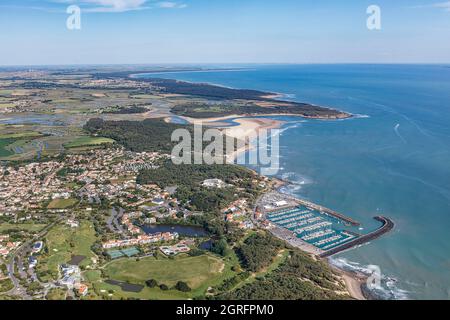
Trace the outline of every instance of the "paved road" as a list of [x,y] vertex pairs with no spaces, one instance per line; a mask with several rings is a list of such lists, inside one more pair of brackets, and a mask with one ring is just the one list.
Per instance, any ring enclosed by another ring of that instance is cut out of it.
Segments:
[[[30,300],[33,298],[27,294],[26,289],[21,286],[19,279],[17,279],[14,273],[14,270],[16,266],[16,259],[19,261],[18,266],[20,269],[22,265],[23,267],[22,258],[26,252],[30,250],[33,243],[44,236],[53,226],[61,221],[64,217],[61,217],[55,221],[47,226],[31,239],[25,242],[20,246],[16,250],[11,257],[7,265],[8,275],[12,282],[14,286],[14,288],[3,294],[10,295],[16,295],[21,297],[25,300]],[[22,270],[19,270],[19,274],[20,274]]]

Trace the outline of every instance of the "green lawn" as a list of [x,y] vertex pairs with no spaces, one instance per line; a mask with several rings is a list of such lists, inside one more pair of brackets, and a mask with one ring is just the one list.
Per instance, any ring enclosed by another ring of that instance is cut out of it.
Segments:
[[2,232],[6,230],[22,230],[32,232],[37,232],[43,229],[46,225],[44,224],[23,223],[17,223],[11,224],[13,223],[8,223],[0,222],[0,232]]
[[67,292],[66,292],[67,290],[59,288],[52,288],[48,293],[46,297],[47,300],[53,300],[57,301],[66,300]]
[[69,208],[75,205],[78,201],[79,200],[68,198],[70,199],[55,199],[51,201],[47,207],[49,209],[64,209]]
[[248,278],[244,281],[239,284],[235,287],[232,289],[236,289],[241,287],[246,284],[252,283],[253,282],[259,277],[263,277],[269,274],[274,271],[284,262],[285,262],[289,254],[289,250],[281,250],[277,255],[269,266],[259,272],[253,274]]
[[0,91],[0,95],[4,95],[5,96],[11,95],[14,91],[13,90],[9,90],[3,89],[1,90]]
[[0,292],[6,292],[12,289],[13,289],[14,286],[10,279],[9,278],[7,279],[0,280]]
[[131,98],[134,99],[148,99],[155,98],[155,96],[146,94],[140,94],[136,95],[132,95]]
[[[232,277],[234,274],[231,270],[231,265],[220,258],[209,254],[204,255],[195,257],[184,255],[177,256],[175,259],[149,257],[136,262],[136,259],[123,259],[114,261],[105,266],[104,273],[109,279],[144,285],[146,280],[153,279],[157,280],[159,284],[165,284],[172,288],[179,281],[185,281],[193,290],[187,293],[183,293],[176,290],[163,291],[158,288],[150,288],[146,287],[139,293],[135,293],[123,292],[120,287],[107,284],[102,281],[98,281],[94,285],[97,290],[114,290],[112,298],[117,299],[124,297],[130,297],[144,299],[186,299],[204,296],[208,287],[220,284],[224,279]],[[95,274],[90,274],[89,278],[95,277]]]
[[[27,133],[22,133],[6,134],[0,135],[0,156],[6,160],[16,160],[18,158],[25,157],[31,150],[34,155],[37,149],[29,144],[33,139],[42,136],[38,133],[29,132]],[[15,156],[16,158],[10,158]],[[6,157],[11,157],[7,159]]]
[[114,140],[107,138],[100,137],[96,137],[82,136],[83,137],[79,137],[72,141],[68,143],[64,144],[64,147],[69,148],[73,148],[87,146],[97,146],[102,144],[113,143],[114,143]]
[[29,131],[30,132],[12,133],[2,134],[0,135],[0,139],[14,139],[32,137],[39,137],[43,135],[37,132]]
[[91,251],[91,247],[96,240],[95,230],[91,222],[86,221],[82,221],[79,228],[72,228],[66,225],[58,225],[51,229],[45,238],[45,242],[47,249],[45,253],[38,259],[39,261],[37,268],[38,274],[48,271],[50,272],[53,279],[56,279],[58,272],[59,265],[66,263],[71,259],[72,255],[82,255],[87,257],[81,262],[80,266],[86,266],[92,264],[91,258],[94,257],[94,253]]
[[14,139],[0,139],[0,157],[6,157],[14,154],[13,152],[5,148],[7,146],[14,142]]

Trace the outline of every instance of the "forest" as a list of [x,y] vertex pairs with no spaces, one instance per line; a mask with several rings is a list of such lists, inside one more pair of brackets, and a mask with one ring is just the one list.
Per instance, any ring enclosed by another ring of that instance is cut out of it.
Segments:
[[236,104],[216,104],[194,103],[178,105],[172,108],[171,112],[177,115],[194,118],[215,118],[233,115],[258,115],[281,114],[300,115],[298,116],[317,118],[335,117],[345,115],[342,112],[326,108],[314,106],[302,103],[293,103],[279,105],[279,101],[269,100],[273,102],[273,106],[268,106],[262,107],[255,104],[240,105]]
[[350,299],[349,295],[340,295],[335,292],[345,290],[344,285],[336,281],[335,276],[327,265],[320,261],[316,261],[306,254],[297,249],[287,246],[282,242],[269,234],[262,234],[258,233],[250,237],[237,249],[237,253],[241,260],[243,267],[248,271],[253,272],[257,272],[262,270],[271,264],[272,260],[280,249],[289,250],[289,254],[284,262],[275,270],[263,276],[257,276],[255,280],[239,288],[219,295],[214,298],[232,300],[317,300],[340,299]]
[[189,127],[181,125],[167,123],[160,119],[147,119],[143,121],[105,121],[99,118],[90,119],[83,128],[92,135],[100,136],[113,139],[118,143],[122,145],[128,150],[136,152],[153,152],[170,153],[176,144],[171,141],[171,136],[173,131],[180,128],[189,129]]
[[[192,209],[202,211],[214,211],[224,207],[238,198],[244,196],[252,198],[257,194],[258,189],[253,186],[252,180],[256,178],[255,173],[243,167],[232,165],[175,165],[171,161],[167,161],[156,169],[144,170],[140,171],[136,182],[143,185],[148,184],[155,184],[162,188],[177,186],[175,197],[185,205],[189,205]],[[232,186],[220,189],[202,187],[201,184],[204,180],[213,178],[222,180]],[[237,187],[240,189],[238,193]]]

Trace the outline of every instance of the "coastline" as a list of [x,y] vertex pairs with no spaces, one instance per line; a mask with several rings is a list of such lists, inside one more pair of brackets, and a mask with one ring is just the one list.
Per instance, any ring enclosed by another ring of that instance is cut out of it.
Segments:
[[[250,116],[246,116],[230,115],[230,116],[214,118],[198,119],[183,117],[182,118],[191,124],[196,125],[203,125],[221,130],[223,134],[239,140],[244,140],[246,146],[239,148],[230,154],[227,154],[227,161],[230,163],[234,163],[239,156],[255,148],[254,141],[245,141],[249,137],[259,138],[259,136],[263,130],[279,129],[286,121],[277,120],[268,118],[258,118]],[[236,125],[230,126],[226,123],[220,122],[223,121],[230,120],[231,118]]]
[[[258,137],[262,130],[278,129],[286,122],[280,120],[270,119],[270,117],[279,116],[291,116],[305,119],[320,120],[342,120],[352,118],[355,116],[346,112],[342,112],[333,116],[311,116],[299,114],[285,113],[261,114],[235,114],[226,116],[210,118],[194,118],[183,116],[178,116],[193,125],[203,125],[221,130],[227,135],[242,140],[254,135],[255,131]],[[304,250],[306,249],[297,243],[289,244],[325,262],[337,275],[343,282],[349,295],[354,299],[359,300],[366,300],[368,299],[364,294],[363,286],[367,279],[367,276],[341,269],[334,265],[327,259],[322,259],[310,250]],[[250,141],[246,141],[245,146],[238,149],[232,153],[227,155],[227,161],[230,163],[235,163],[237,158],[241,155],[255,148],[254,142]],[[270,100],[275,99],[281,99],[284,94],[276,93],[268,93],[261,98]],[[276,189],[288,182],[277,179],[277,183]],[[225,121],[231,120],[236,125],[231,125]],[[278,101],[278,103],[284,103],[284,101]],[[258,102],[263,104],[265,102]]]
[[[181,117],[188,122],[195,125],[203,125],[217,128],[223,130],[225,134],[238,139],[244,139],[249,136],[249,133],[255,133],[259,134],[262,130],[278,129],[286,122],[280,120],[270,119],[271,116],[293,116],[301,118],[308,118],[297,114],[271,114],[269,115],[259,115],[260,118],[254,115],[233,115],[222,117],[198,119],[186,117]],[[305,248],[303,244],[287,242],[291,245],[321,260],[329,266],[343,282],[349,295],[354,299],[359,300],[372,300],[374,297],[367,297],[364,293],[363,287],[367,280],[367,276],[359,273],[353,272],[339,268],[331,263],[329,259],[324,259],[318,258],[317,254],[310,248]],[[227,155],[229,163],[234,163],[238,156],[255,148],[255,146],[252,141],[248,141],[245,146],[235,151],[231,154]],[[289,182],[276,178],[275,181],[274,189],[278,190]],[[238,125],[231,126],[223,121],[231,120]],[[321,120],[335,120],[333,119],[318,119]],[[274,234],[277,238],[281,238]]]
[[333,270],[338,274],[344,282],[347,290],[351,297],[357,300],[362,300],[360,301],[369,300],[373,300],[365,296],[364,292],[363,287],[366,282],[368,277],[364,275],[353,272],[347,271],[339,268],[335,266],[327,260],[326,262],[330,267]]
[[[312,250],[309,245],[305,243],[301,243],[286,241],[286,239],[279,237],[275,234],[271,232],[274,236],[286,242],[290,245],[306,253],[312,255],[316,259],[320,260],[327,264],[337,275],[344,283],[346,287],[347,292],[353,299],[358,300],[376,300],[376,297],[366,294],[366,291],[364,290],[364,286],[367,281],[368,277],[367,275],[354,271],[345,270],[342,268],[340,268],[332,263],[329,258],[319,258],[315,251],[317,250]],[[291,182],[278,178],[273,178],[274,184],[271,188],[279,192],[282,187],[287,185]]]
[[[302,119],[329,120],[339,120],[352,118],[354,115],[345,113],[341,116],[333,117],[312,117],[298,114],[280,113],[274,113],[272,114],[255,114],[237,115],[237,114],[220,117],[210,118],[194,118],[183,116],[177,116],[190,124],[195,125],[199,125],[216,128],[222,130],[227,135],[240,140],[247,138],[251,134],[256,132],[258,136],[261,130],[279,129],[286,121],[272,119],[269,117],[284,116],[297,117]],[[227,156],[230,162],[235,161],[237,157],[243,153],[253,150],[255,147],[250,140],[245,147],[239,149]],[[237,125],[231,126],[223,121],[233,120],[233,121]],[[158,117],[158,113],[153,114]]]

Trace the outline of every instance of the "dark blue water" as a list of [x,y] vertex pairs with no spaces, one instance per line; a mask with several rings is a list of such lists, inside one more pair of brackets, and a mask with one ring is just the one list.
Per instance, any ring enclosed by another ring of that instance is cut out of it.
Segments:
[[147,225],[141,226],[145,233],[149,234],[153,234],[163,232],[177,232],[180,236],[197,237],[206,237],[208,234],[203,228],[194,226],[175,225],[166,224],[168,225]]
[[336,257],[336,262],[363,269],[370,265],[378,265],[385,277],[384,292],[387,296],[397,298],[450,299],[450,66],[431,65],[297,65],[293,66],[252,66],[249,70],[237,72],[181,73],[157,76],[197,82],[208,82],[232,87],[264,90],[286,94],[290,99],[341,109],[361,116],[350,120],[336,121],[299,120],[288,116],[281,139],[282,176],[297,183],[287,191],[342,212],[363,223],[368,230],[376,227],[373,216],[381,214],[391,217],[397,224],[394,232],[369,244]]
[[13,117],[9,117],[8,115],[0,117],[0,124],[36,124],[54,126],[60,125],[64,125],[64,117],[59,115],[34,114],[32,115],[14,115]]

